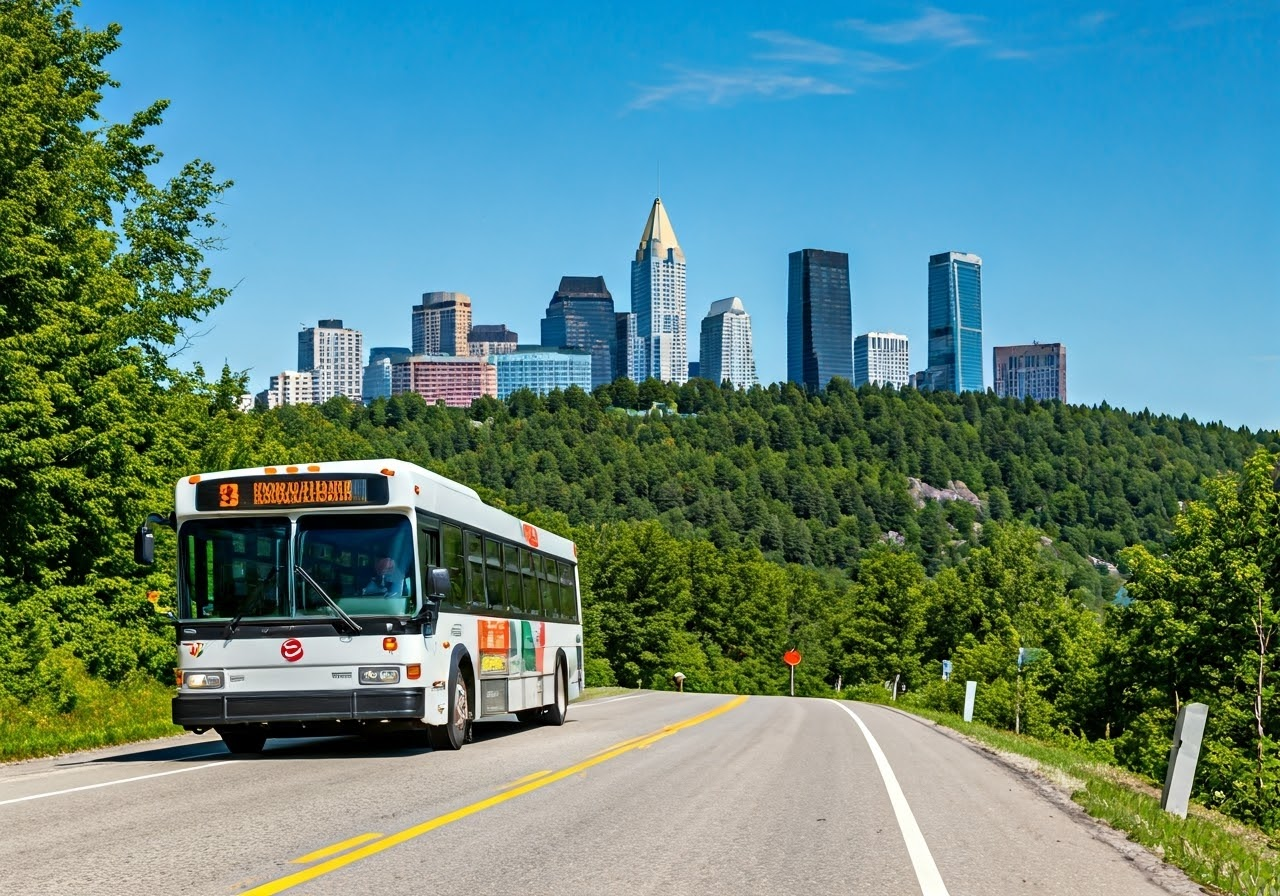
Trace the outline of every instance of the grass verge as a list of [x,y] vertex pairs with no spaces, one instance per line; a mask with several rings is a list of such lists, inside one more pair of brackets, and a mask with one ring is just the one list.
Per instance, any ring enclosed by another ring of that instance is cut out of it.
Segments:
[[143,676],[137,676],[123,685],[113,687],[103,682],[85,678],[77,681],[74,705],[68,712],[56,712],[40,704],[24,705],[14,700],[0,701],[0,761],[14,761],[145,740],[182,733],[182,729],[170,722],[171,688]]
[[1045,743],[975,723],[966,723],[957,716],[912,707],[909,711],[954,730],[1003,757],[1020,757],[1030,761],[1032,771],[1072,798],[1084,811],[1144,846],[1166,862],[1184,871],[1192,880],[1215,891],[1236,896],[1280,896],[1280,849],[1264,833],[1194,804],[1186,820],[1160,809],[1160,791],[1147,780],[1059,745]]

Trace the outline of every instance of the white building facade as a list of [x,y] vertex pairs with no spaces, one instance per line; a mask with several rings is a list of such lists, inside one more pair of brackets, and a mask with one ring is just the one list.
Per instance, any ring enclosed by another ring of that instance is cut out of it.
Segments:
[[298,370],[311,372],[313,390],[309,403],[320,404],[340,394],[357,403],[362,400],[363,366],[363,335],[360,331],[344,327],[341,319],[319,320],[317,327],[304,327],[298,335]]
[[855,337],[853,356],[854,375],[853,386],[871,383],[882,386],[887,385],[902,388],[908,385],[910,377],[908,340],[906,336],[890,332],[872,332]]
[[738,389],[746,389],[758,384],[754,360],[751,321],[740,298],[732,297],[714,302],[701,324],[700,339],[700,376],[717,384],[727,380]]

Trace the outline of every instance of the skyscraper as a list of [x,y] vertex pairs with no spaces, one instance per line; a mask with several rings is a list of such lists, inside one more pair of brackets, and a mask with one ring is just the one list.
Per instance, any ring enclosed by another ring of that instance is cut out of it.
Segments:
[[726,379],[737,388],[747,389],[758,383],[753,352],[751,321],[740,298],[732,297],[713,302],[707,315],[701,322],[699,366],[699,375],[719,385]]
[[637,315],[637,332],[644,349],[643,368],[646,376],[678,384],[687,381],[688,369],[686,323],[686,278],[685,257],[660,199],[655,199],[632,264],[631,300],[632,310]]
[[806,390],[814,392],[824,388],[836,375],[852,382],[852,316],[848,253],[805,248],[789,254],[787,346],[788,380],[803,385]]
[[981,257],[953,251],[934,255],[929,258],[928,301],[928,367],[925,388],[958,392],[964,391],[984,391],[981,298]]
[[490,355],[508,353],[515,351],[518,344],[518,334],[508,328],[505,324],[491,325],[482,325],[473,325],[468,337],[469,354],[473,356],[487,357]]
[[361,401],[363,373],[363,333],[344,327],[342,319],[325,319],[319,321],[317,327],[303,327],[298,336],[298,370],[312,372],[313,393],[312,402],[318,404],[338,395],[343,395],[356,402]]
[[553,296],[541,325],[541,345],[548,348],[565,348],[587,350],[591,355],[591,389],[613,381],[616,338],[616,325],[613,299],[602,276],[590,277],[564,276]]
[[455,292],[427,292],[422,295],[422,304],[412,308],[412,351],[414,355],[467,355],[469,351],[468,337],[471,329],[472,305],[469,295]]
[[893,386],[899,388],[907,386],[909,379],[908,337],[894,333],[870,332],[856,337],[854,341],[853,360],[853,385],[858,386],[868,383]]
[[626,378],[638,383],[645,380],[643,360],[643,346],[637,331],[637,315],[633,312],[615,312],[615,353],[614,378]]
[[1067,401],[1066,368],[1066,349],[1062,343],[1034,344],[1029,345],[999,346],[993,348],[993,388],[998,397],[1007,397]]

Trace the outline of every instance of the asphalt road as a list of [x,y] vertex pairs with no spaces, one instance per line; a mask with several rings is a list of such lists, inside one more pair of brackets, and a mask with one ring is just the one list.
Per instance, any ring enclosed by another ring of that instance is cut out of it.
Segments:
[[888,708],[823,700],[641,692],[573,705],[563,728],[524,726],[512,720],[476,724],[476,740],[458,752],[434,752],[411,739],[379,744],[353,739],[272,740],[261,759],[232,759],[213,733],[0,767],[0,894],[345,894],[458,893],[578,894],[941,894],[1113,896],[1197,892],[1183,877],[1130,846],[1126,855],[1068,805],[1050,800],[1030,781],[927,722]]

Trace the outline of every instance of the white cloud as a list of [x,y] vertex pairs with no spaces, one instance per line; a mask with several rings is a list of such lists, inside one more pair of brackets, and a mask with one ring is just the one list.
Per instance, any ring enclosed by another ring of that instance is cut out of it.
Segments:
[[778,31],[762,31],[751,34],[752,38],[769,43],[773,49],[756,55],[759,59],[826,65],[838,65],[845,61],[844,51],[828,44]]
[[725,105],[744,98],[789,99],[808,95],[838,95],[852,92],[850,88],[823,79],[781,72],[757,70],[743,70],[732,72],[717,72],[675,69],[673,80],[667,84],[644,87],[630,105],[631,109],[644,109],[672,100],[683,100],[711,105]]
[[975,30],[976,26],[985,20],[981,16],[952,13],[929,6],[919,17],[894,22],[876,23],[861,19],[847,20],[844,24],[876,42],[897,45],[926,42],[942,44],[949,47],[970,46],[987,43]]

